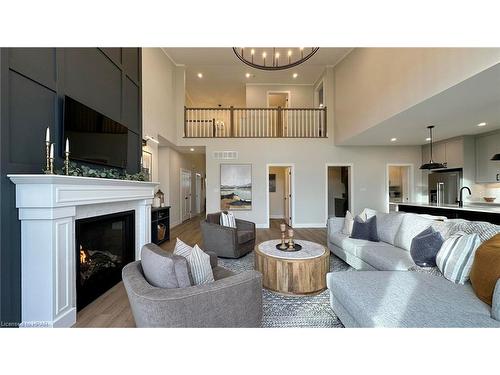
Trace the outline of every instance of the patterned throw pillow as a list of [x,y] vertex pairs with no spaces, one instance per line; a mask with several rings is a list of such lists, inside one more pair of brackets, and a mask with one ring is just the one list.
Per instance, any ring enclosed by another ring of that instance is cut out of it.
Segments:
[[214,277],[210,262],[210,256],[204,252],[196,244],[193,248],[177,238],[174,254],[182,256],[186,259],[189,265],[194,284],[195,285],[207,284],[214,281]]
[[236,220],[233,213],[231,212],[221,212],[220,219],[220,225],[233,228],[236,228]]
[[495,236],[496,234],[500,233],[500,226],[486,222],[477,221],[473,221],[457,220],[451,231],[451,234],[454,234],[458,232],[463,232],[467,234],[472,234],[476,233],[479,237],[482,243]]
[[457,284],[464,284],[468,281],[475,253],[481,242],[479,236],[476,234],[467,234],[463,232],[459,232],[446,239],[436,257],[436,262],[439,269],[447,279]]

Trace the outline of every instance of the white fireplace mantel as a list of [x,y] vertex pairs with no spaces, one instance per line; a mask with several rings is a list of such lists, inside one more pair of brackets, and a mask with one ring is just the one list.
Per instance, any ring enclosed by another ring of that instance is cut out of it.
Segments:
[[71,327],[76,321],[76,284],[75,269],[76,265],[75,220],[90,217],[131,210],[135,210],[135,257],[139,260],[140,248],[146,243],[150,242],[150,222],[152,201],[157,183],[57,175],[31,174],[33,175],[7,175],[16,186],[16,204],[21,222],[22,327],[38,326],[61,327]]

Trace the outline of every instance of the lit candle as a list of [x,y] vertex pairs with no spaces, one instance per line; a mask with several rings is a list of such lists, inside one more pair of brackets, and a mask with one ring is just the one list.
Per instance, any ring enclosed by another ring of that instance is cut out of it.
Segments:
[[53,142],[50,146],[50,158],[53,159],[54,157],[54,146]]
[[281,232],[285,232],[286,228],[286,226],[283,222],[281,225],[280,223],[280,230]]
[[292,238],[294,233],[293,230],[294,229],[289,229],[288,231],[288,235],[291,239]]
[[47,127],[46,132],[46,136],[45,140],[48,144],[50,141],[50,129],[51,128]]
[[67,137],[66,141],[65,152],[68,153],[69,153],[69,140]]

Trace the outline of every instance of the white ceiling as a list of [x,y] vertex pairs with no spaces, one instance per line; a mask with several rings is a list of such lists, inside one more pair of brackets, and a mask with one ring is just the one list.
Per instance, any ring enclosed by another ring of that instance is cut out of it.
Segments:
[[[202,106],[215,107],[220,104],[224,106],[245,106],[245,84],[250,83],[295,84],[314,84],[324,71],[325,67],[335,65],[353,49],[349,48],[322,48],[306,62],[294,68],[280,71],[265,71],[251,68],[240,61],[236,56],[231,48],[164,48],[164,50],[175,63],[186,66],[186,88],[189,96],[196,106]],[[292,78],[293,73],[298,73],[297,79]],[[197,73],[203,73],[203,78],[198,78]],[[252,78],[246,78],[245,73],[250,73]],[[256,47],[256,55],[261,52]]]
[[[342,145],[418,145],[425,144],[428,136],[427,125],[435,125],[434,134],[434,140],[440,140],[463,135],[471,135],[486,132],[500,128],[500,63],[390,118],[360,134],[349,139]],[[486,122],[488,126],[480,127],[476,126],[482,122]],[[396,142],[389,141],[392,137],[397,138]]]

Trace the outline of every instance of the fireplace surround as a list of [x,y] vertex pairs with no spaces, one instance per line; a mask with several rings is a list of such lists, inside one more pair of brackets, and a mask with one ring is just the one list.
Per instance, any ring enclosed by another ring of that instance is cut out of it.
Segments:
[[135,221],[131,226],[134,236],[132,254],[133,260],[139,260],[141,247],[151,240],[151,205],[157,183],[70,176],[36,174],[38,175],[7,175],[16,186],[16,204],[21,222],[21,327],[70,327],[76,322],[77,304],[76,261],[76,224],[78,220],[130,211],[134,211]]

